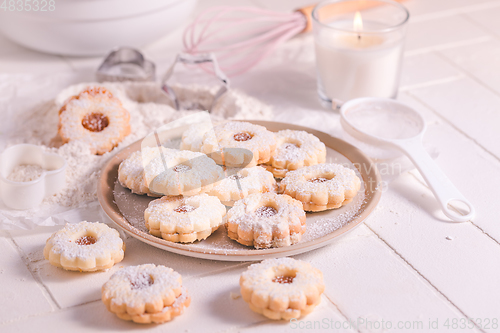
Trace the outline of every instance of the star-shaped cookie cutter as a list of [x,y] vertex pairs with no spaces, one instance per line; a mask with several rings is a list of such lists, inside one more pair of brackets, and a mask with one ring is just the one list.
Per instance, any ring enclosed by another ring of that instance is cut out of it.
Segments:
[[181,53],[177,55],[176,59],[167,71],[162,80],[162,89],[170,99],[171,99],[176,110],[180,108],[179,102],[175,92],[167,83],[171,77],[177,64],[182,63],[192,65],[198,65],[211,64],[213,73],[221,83],[221,86],[215,95],[212,103],[208,111],[210,112],[215,105],[217,101],[222,95],[228,91],[230,85],[228,77],[225,75],[219,67],[215,57],[212,53],[193,55],[185,53]]

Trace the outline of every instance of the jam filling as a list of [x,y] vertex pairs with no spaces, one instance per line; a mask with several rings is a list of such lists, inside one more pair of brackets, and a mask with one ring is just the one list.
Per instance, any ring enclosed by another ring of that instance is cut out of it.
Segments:
[[196,209],[195,208],[195,207],[188,205],[181,205],[174,209],[175,212],[182,213],[188,213]]
[[294,278],[293,276],[277,276],[271,281],[273,282],[283,284],[288,284],[293,282]]
[[318,178],[310,179],[309,182],[314,183],[322,183],[328,181],[328,179],[321,177]]
[[133,289],[142,289],[151,286],[154,282],[151,276],[143,273],[139,275],[131,281],[132,290]]
[[248,133],[244,132],[240,132],[233,135],[234,140],[237,141],[247,141],[251,139],[252,139],[252,135]]
[[110,98],[114,97],[113,96],[108,90],[103,87],[88,87],[88,88],[83,91],[82,91],[80,95],[87,94],[93,96],[95,96],[100,94],[105,95]]
[[104,115],[100,113],[90,113],[92,114],[88,114],[83,118],[82,122],[82,126],[86,129],[92,132],[100,132],[106,128],[109,124],[109,119]]
[[259,217],[266,217],[264,218],[270,217],[277,214],[277,210],[275,208],[267,206],[265,206],[258,208],[256,211],[256,215]]
[[191,167],[187,165],[181,164],[180,164],[176,166],[172,169],[176,172],[181,173],[186,172],[192,169],[191,168]]
[[94,237],[90,236],[82,236],[84,237],[80,237],[77,241],[76,239],[76,244],[81,245],[91,245],[95,243],[96,241],[96,239]]

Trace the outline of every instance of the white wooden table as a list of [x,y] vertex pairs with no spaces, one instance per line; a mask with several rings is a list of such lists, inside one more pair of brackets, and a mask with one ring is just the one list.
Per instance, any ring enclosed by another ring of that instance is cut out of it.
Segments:
[[[430,126],[425,138],[441,151],[437,163],[477,209],[477,218],[467,223],[451,223],[441,212],[438,204],[417,171],[403,174],[390,184],[376,210],[364,224],[331,245],[296,257],[310,262],[323,271],[327,287],[320,306],[299,323],[273,322],[252,312],[241,298],[233,299],[230,294],[239,292],[238,277],[249,264],[210,261],[185,257],[156,249],[131,238],[125,240],[127,247],[125,260],[107,272],[88,274],[71,273],[53,267],[43,259],[42,250],[46,240],[58,227],[6,232],[0,239],[0,332],[60,332],[146,330],[177,332],[338,332],[383,332],[500,331],[500,218],[494,212],[500,204],[500,0],[406,0],[411,13],[402,81],[399,98],[423,113]],[[275,106],[276,120],[296,123],[329,132],[338,124],[338,115],[321,109],[316,96],[313,43],[310,35],[292,39],[276,51],[267,64],[233,80],[233,86]],[[120,320],[106,310],[100,299],[100,287],[119,266],[142,264],[149,262],[170,266],[182,274],[193,301],[184,315],[167,324],[145,327]],[[85,71],[92,74],[101,59],[95,58],[82,59],[40,54],[15,45],[0,36],[0,74],[31,73],[45,74],[68,71]],[[159,65],[160,72],[165,69],[181,46],[179,31],[144,49],[145,54]],[[240,0],[236,3],[289,11],[309,1],[290,1]],[[198,10],[217,4],[232,4],[237,1],[222,0],[214,1],[200,1]]]

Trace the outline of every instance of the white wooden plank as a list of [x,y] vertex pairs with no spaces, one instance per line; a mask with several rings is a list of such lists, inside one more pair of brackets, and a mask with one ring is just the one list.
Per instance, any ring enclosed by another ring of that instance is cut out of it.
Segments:
[[500,7],[495,7],[487,9],[469,12],[465,13],[465,15],[476,23],[484,28],[488,31],[496,35],[496,36],[500,36],[500,23],[498,19],[500,12]]
[[[431,87],[427,87],[411,90],[411,94],[417,98],[443,117],[461,131],[474,140],[497,157],[500,158],[500,146],[498,143],[500,136],[498,132],[498,128],[500,124],[500,96],[486,88],[482,85],[469,78],[463,78],[463,79]],[[464,156],[462,152],[456,156]],[[476,169],[470,169],[469,173]]]
[[406,43],[406,52],[414,52],[421,49],[428,50],[437,47],[441,48],[458,43],[472,41],[488,35],[485,31],[467,20],[459,16],[446,17],[411,23],[408,25],[408,29]]
[[404,57],[403,64],[400,87],[401,90],[408,90],[415,86],[428,85],[438,81],[449,80],[463,75],[450,64],[433,53],[427,53],[425,54],[421,54]]
[[[448,318],[463,318],[462,314],[456,309],[410,266],[365,226],[361,226],[339,240],[331,246],[298,256],[297,258],[310,262],[323,271],[327,288],[325,293],[337,306],[341,312],[353,322],[366,320],[366,326],[357,327],[362,331],[381,331],[381,327],[367,327],[369,321],[374,325],[382,325],[382,319],[388,325],[392,326],[392,331],[403,331],[397,325],[404,325],[408,322],[413,324],[404,331],[416,332],[428,329],[429,321],[438,318],[439,322],[444,322]],[[375,216],[368,219],[369,224],[382,213],[378,212]],[[385,206],[378,211],[389,211],[390,207]],[[441,331],[446,331],[444,327],[440,327]]]
[[391,246],[468,317],[484,319],[497,318],[500,305],[500,288],[496,282],[500,277],[500,246],[480,230],[469,223],[451,223],[444,218],[440,221],[441,214],[437,203],[429,190],[410,175],[405,174],[391,184],[391,190],[385,194],[381,202],[381,207],[367,223],[381,238]]
[[[440,51],[438,52],[452,64],[456,66],[465,73],[473,77],[481,83],[485,85],[500,95],[500,41],[495,38],[491,38],[481,43],[475,44],[474,47],[467,46],[463,46]],[[499,15],[500,13],[500,9],[493,12]],[[497,31],[500,36],[500,24]]]
[[37,315],[50,312],[55,309],[55,305],[48,299],[46,294],[42,287],[37,283],[23,261],[11,240],[4,237],[0,237],[0,253],[2,254],[0,258],[0,300],[2,304],[2,311],[0,311],[0,325],[29,315]]
[[483,0],[438,0],[440,1],[432,0],[409,0],[402,2],[409,10],[413,18],[418,19],[429,17],[432,15],[439,16],[454,15],[461,12],[469,11],[485,7],[497,6],[500,5],[499,1]]

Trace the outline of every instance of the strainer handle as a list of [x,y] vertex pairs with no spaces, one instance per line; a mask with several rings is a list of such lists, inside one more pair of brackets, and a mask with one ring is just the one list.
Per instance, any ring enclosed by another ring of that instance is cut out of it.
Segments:
[[[475,217],[475,209],[471,202],[465,198],[462,194],[454,185],[428,154],[423,147],[419,138],[401,141],[396,144],[399,149],[406,153],[423,177],[439,202],[441,206],[443,213],[453,221],[462,222],[469,221]],[[469,214],[463,215],[452,209],[447,205],[452,201],[459,201],[468,206],[469,210]]]

